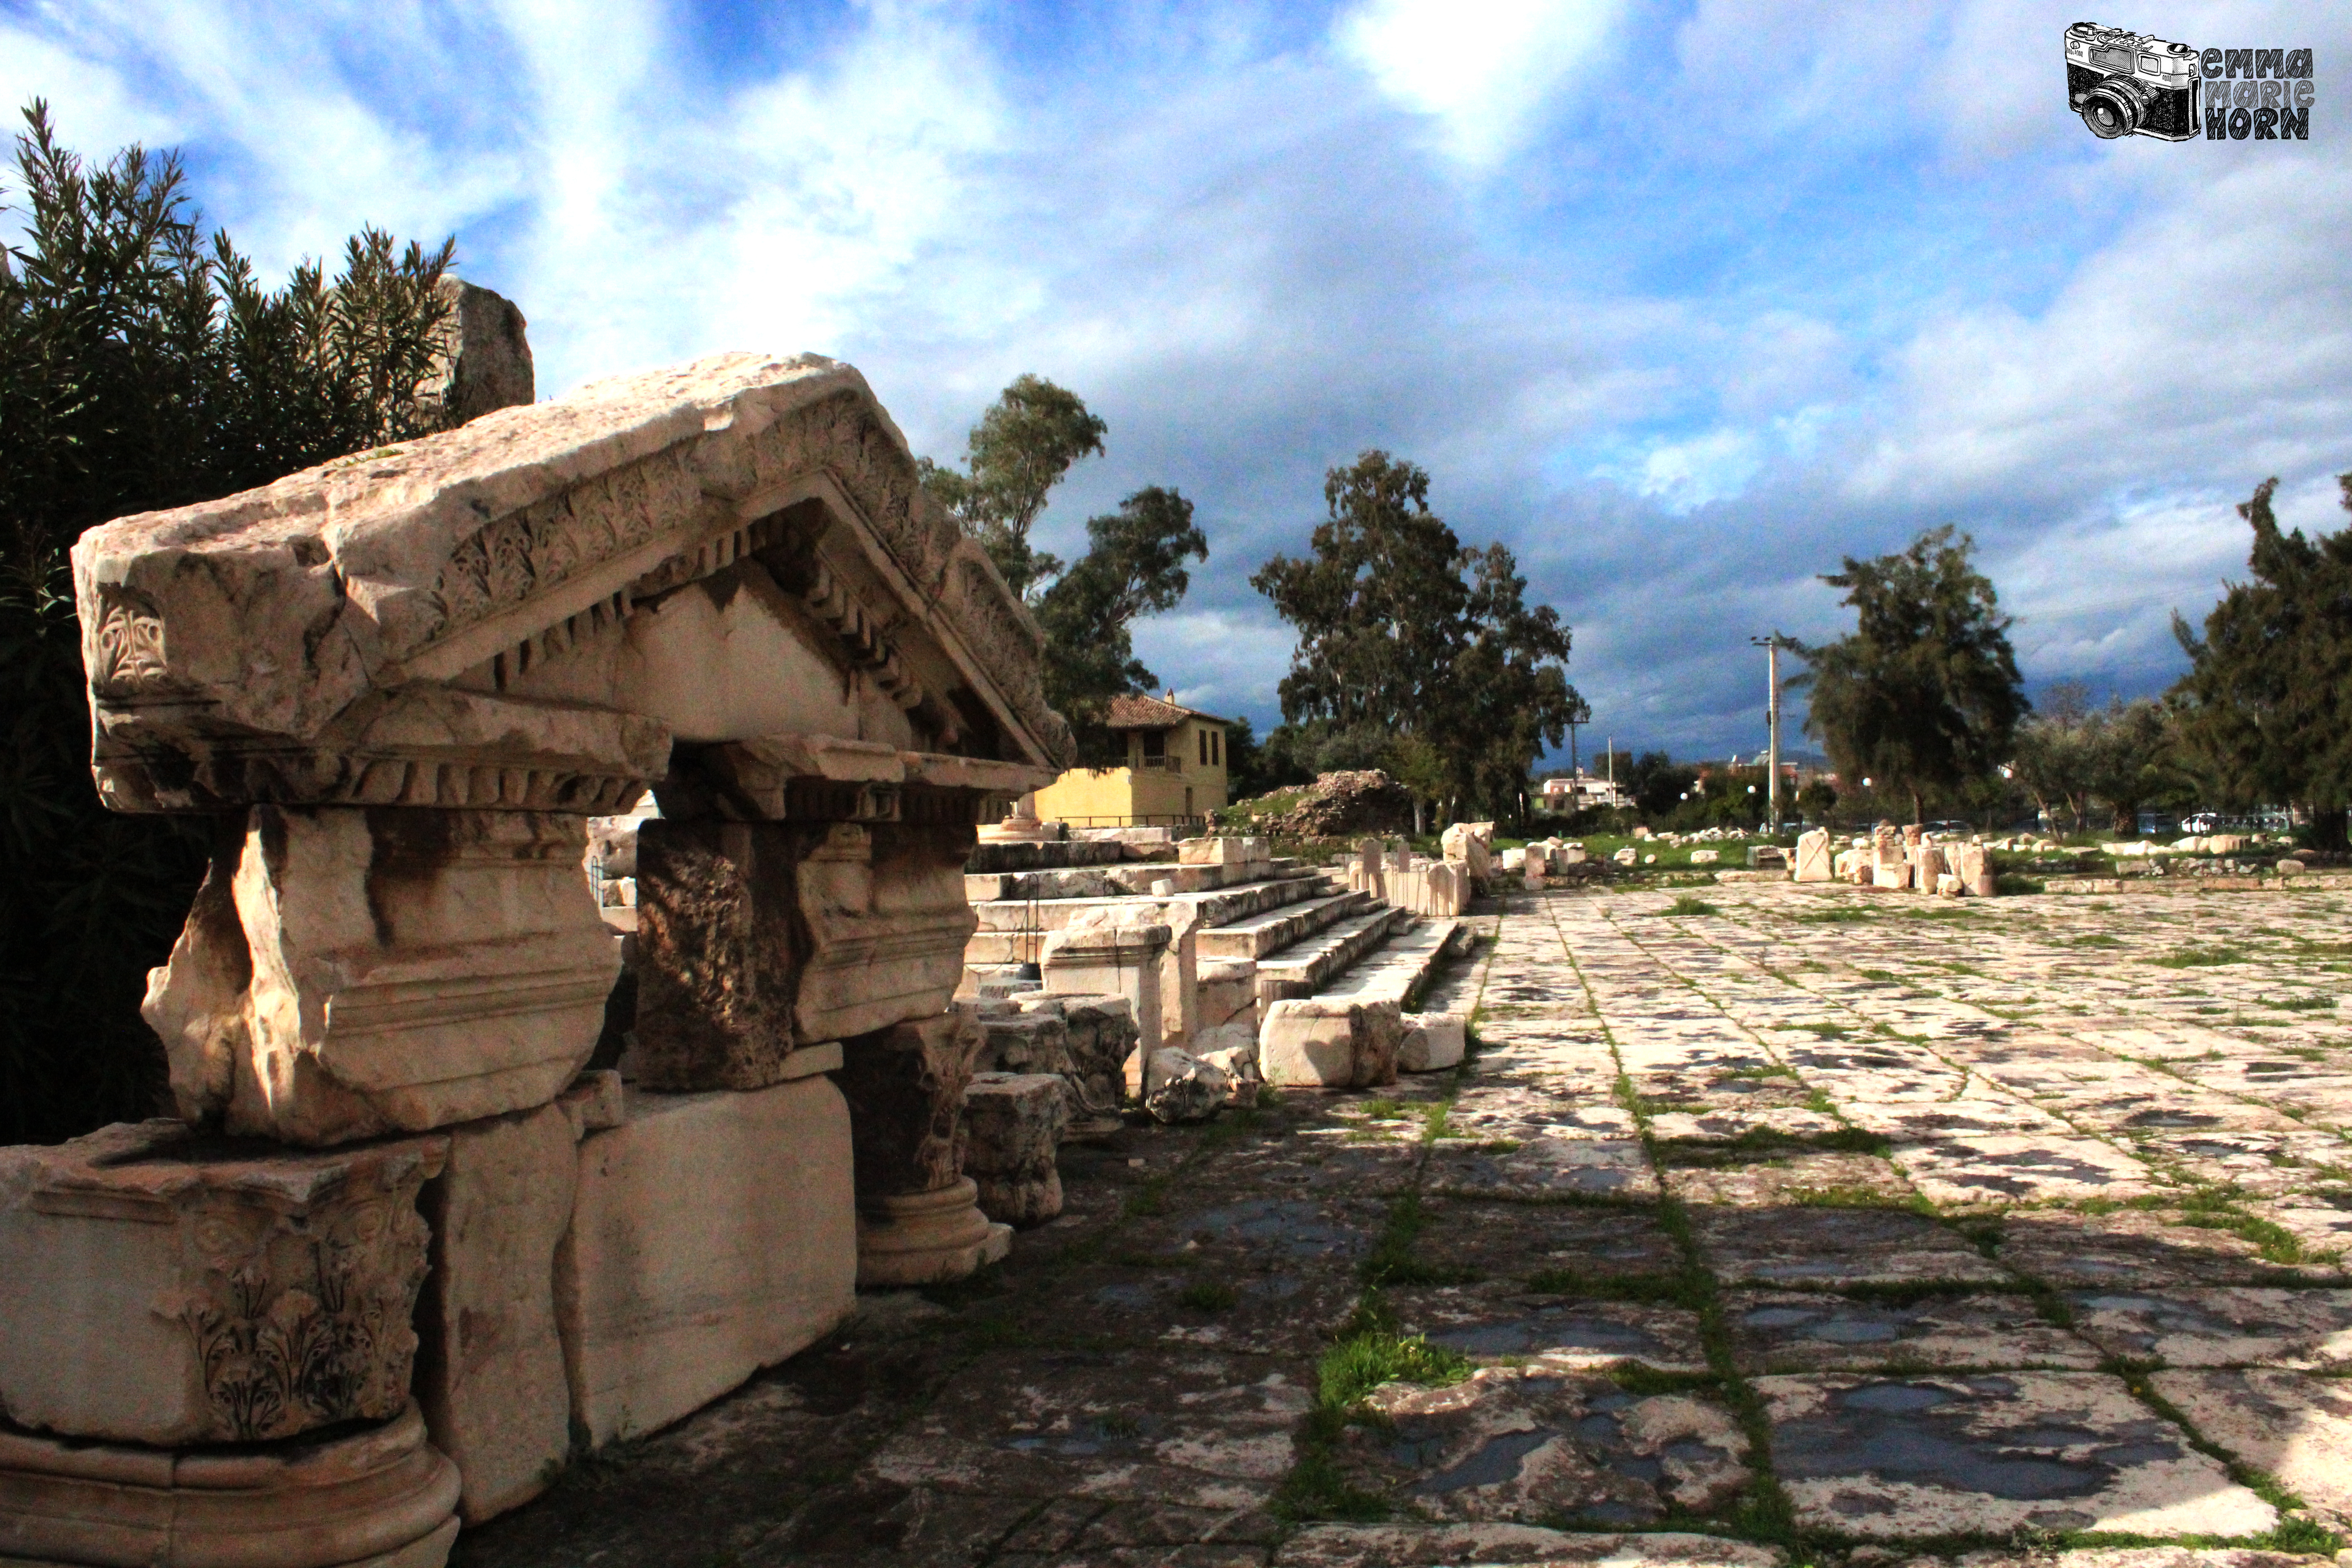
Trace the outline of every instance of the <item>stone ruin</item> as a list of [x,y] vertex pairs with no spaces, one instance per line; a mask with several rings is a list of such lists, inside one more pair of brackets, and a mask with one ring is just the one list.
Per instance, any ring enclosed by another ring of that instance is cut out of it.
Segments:
[[[1397,1070],[1441,1070],[1461,1058],[1465,1020],[1405,1010],[1459,937],[1478,868],[1491,862],[1491,824],[1448,835],[1444,861],[1413,856],[1403,843],[1364,838],[1333,873],[1275,856],[1266,837],[1213,836],[1176,842],[1167,829],[1096,830],[1065,840],[1018,814],[978,849],[964,884],[979,921],[966,952],[960,994],[972,998],[999,1071],[1060,1073],[1071,1139],[1108,1130],[1121,1088],[1161,1121],[1196,1121],[1255,1100],[1261,1084],[1316,1089],[1393,1081]],[[1138,1042],[1119,1081],[1108,1076],[1126,1038]],[[1012,1163],[973,1138],[974,1159],[991,1166]]]
[[[851,1312],[855,1285],[954,1278],[1004,1248],[961,1162],[965,1100],[992,1038],[955,992],[976,921],[963,880],[977,826],[1055,774],[1072,748],[1038,687],[1039,632],[978,548],[924,500],[906,443],[856,371],[830,361],[730,355],[620,380],[300,473],[259,490],[96,528],[73,551],[100,795],[116,810],[202,815],[213,825],[213,865],[143,1010],[165,1045],[177,1118],[114,1126],[61,1146],[0,1150],[0,1555],[60,1563],[437,1565],[459,1527],[528,1500],[574,1449],[661,1427],[825,1334]],[[1012,1096],[988,1113],[1026,1130],[982,1175],[1000,1200],[1033,1212],[1059,1197],[1034,1155],[1062,1108]],[[625,906],[593,891],[582,866],[590,819],[628,815],[650,788],[660,808],[636,824]],[[1062,1047],[1101,1020],[1066,1006]]]
[[1870,836],[1856,836],[1845,850],[1834,850],[1829,831],[1818,827],[1799,836],[1793,878],[1798,883],[1840,881],[1864,887],[1956,896],[1990,897],[1995,893],[1995,874],[1989,847],[1975,839],[1951,843],[1914,825],[1901,827],[1881,821]]

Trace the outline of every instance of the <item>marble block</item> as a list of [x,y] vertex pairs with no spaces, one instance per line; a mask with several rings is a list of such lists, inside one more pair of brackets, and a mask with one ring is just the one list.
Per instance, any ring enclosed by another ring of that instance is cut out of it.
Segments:
[[[554,1257],[572,1221],[578,1177],[577,1131],[565,1106],[549,1107],[450,1129],[446,1167],[425,1190],[423,1212],[432,1229],[431,1268],[416,1315],[420,1340],[415,1392],[435,1445],[457,1466],[462,1483],[460,1516],[471,1525],[537,1497],[570,1452],[571,1399],[554,1299]],[[595,1101],[583,1095],[583,1119]]]
[[1793,879],[1798,882],[1828,882],[1834,877],[1830,836],[1826,830],[1818,828],[1799,835]]
[[1396,1064],[1401,1071],[1427,1072],[1451,1068],[1461,1061],[1466,1047],[1466,1016],[1459,1013],[1402,1014],[1402,1034]]
[[187,1568],[442,1568],[457,1532],[458,1473],[427,1441],[424,1423],[413,1405],[386,1423],[332,1436],[217,1451],[161,1449],[63,1441],[0,1429],[0,1562],[38,1568],[72,1563]]
[[1271,858],[1270,841],[1263,837],[1219,836],[1182,840],[1177,844],[1178,864],[1191,866],[1227,866],[1265,862]]
[[[971,828],[884,823],[667,819],[646,822],[638,834],[637,1082],[666,1091],[760,1088],[798,1075],[787,1059],[796,1047],[864,1034],[944,1008],[961,979],[964,947],[978,921],[963,895],[961,868],[972,844]],[[705,766],[733,761],[738,776],[750,765],[725,748]]]
[[985,1072],[976,1075],[964,1093],[965,1171],[975,1182],[979,1205],[990,1220],[1025,1227],[1057,1216],[1063,1208],[1063,1190],[1055,1163],[1056,1149],[1068,1120],[1067,1098],[1059,1074]]
[[256,805],[217,839],[211,867],[167,965],[153,972],[142,1014],[165,1044],[176,1106],[184,1121],[289,1142],[321,1145],[439,1126],[548,1103],[593,1053],[620,963],[619,938],[604,923],[582,870],[586,818],[530,812]]
[[163,1447],[278,1439],[354,1420],[388,1420],[407,1406],[416,1339],[410,1321],[427,1264],[427,1226],[415,1209],[419,1186],[442,1165],[447,1141],[438,1136],[319,1152],[261,1152],[198,1135],[182,1122],[163,1120],[114,1125],[59,1146],[0,1149],[0,1284],[6,1304],[0,1338],[0,1410],[14,1426]]
[[671,1095],[629,1091],[625,1122],[580,1142],[574,1219],[556,1258],[556,1300],[574,1418],[591,1444],[599,1445],[665,1426],[831,1331],[854,1308],[856,1247],[849,1113],[839,1091],[822,1075],[752,1091]]
[[1069,1066],[1064,1076],[1069,1098],[1070,1123],[1064,1141],[1096,1141],[1118,1132],[1122,1125],[1121,1106],[1127,1085],[1127,1063],[1139,1048],[1139,1037],[1131,1004],[1124,995],[1030,995],[1017,1000],[1024,1013],[1046,1013],[1064,1021]]
[[1124,921],[1116,910],[1084,918],[1046,937],[1040,959],[1048,994],[1076,995],[1113,994],[1127,997],[1141,1040],[1147,1049],[1157,1049],[1163,1039],[1163,959],[1172,936],[1165,923]]
[[1370,1003],[1313,997],[1279,1000],[1270,1005],[1259,1029],[1259,1066],[1265,1082],[1276,1087],[1358,1088],[1395,1083],[1402,1029],[1399,1007],[1392,1002]]

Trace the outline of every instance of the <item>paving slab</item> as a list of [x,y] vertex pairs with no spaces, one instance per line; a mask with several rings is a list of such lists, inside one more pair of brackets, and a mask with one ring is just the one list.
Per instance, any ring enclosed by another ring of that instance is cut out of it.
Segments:
[[2352,1390],[2340,1381],[2277,1369],[2250,1368],[2239,1370],[2175,1371],[2155,1373],[2151,1384],[2205,1437],[2250,1465],[2269,1473],[2322,1518],[2339,1528],[2352,1522]]
[[2032,1299],[2020,1294],[1933,1296],[1906,1301],[1856,1300],[1828,1293],[1739,1290],[1726,1293],[1722,1307],[1738,1369],[1749,1374],[1813,1371],[2036,1367],[2093,1371],[2102,1359],[2100,1348],[2044,1321]]
[[1402,1332],[1418,1335],[1481,1363],[1507,1361],[1564,1371],[1591,1371],[1627,1362],[1662,1372],[1699,1373],[1707,1370],[1697,1313],[1685,1309],[1622,1301],[1575,1300],[1529,1292],[1514,1282],[1492,1282],[1480,1285],[1398,1288],[1386,1293]]
[[2156,1188],[2152,1173],[2144,1163],[2107,1143],[2087,1137],[1987,1134],[1961,1140],[1895,1143],[1889,1155],[1927,1198],[1945,1205],[2023,1205],[2090,1199],[2115,1201],[2145,1195]]
[[1948,1281],[1956,1283],[2006,1282],[2011,1277],[1948,1227],[1929,1217],[1905,1210],[1799,1205],[1795,1207],[1694,1209],[1690,1217],[1703,1257],[1724,1281],[1787,1287],[1840,1288]]
[[1634,1276],[1660,1277],[1678,1273],[1685,1264],[1681,1249],[1661,1223],[1654,1206],[1620,1204],[1569,1205],[1489,1202],[1436,1196],[1423,1200],[1425,1224],[1417,1244],[1417,1255],[1428,1264],[1491,1279],[1514,1279],[1524,1283],[1547,1274],[1559,1289],[1570,1278],[1602,1283]]
[[1669,1190],[1686,1205],[1736,1206],[1811,1205],[1900,1207],[1912,1201],[1913,1192],[1903,1173],[1880,1156],[1798,1150],[1790,1151],[1754,1150],[1748,1159],[1705,1162],[1703,1148],[1675,1151],[1664,1174]]
[[1716,1537],[1667,1531],[1639,1534],[1575,1533],[1529,1525],[1497,1523],[1434,1525],[1409,1524],[1324,1524],[1309,1526],[1286,1540],[1273,1560],[1277,1568],[1427,1568],[1461,1564],[1582,1564],[1593,1568],[1780,1568],[1787,1556],[1774,1548]]
[[1391,1383],[1367,1398],[1381,1425],[1349,1426],[1334,1455],[1351,1483],[1435,1520],[1539,1521],[1568,1520],[1601,1526],[1635,1526],[1673,1513],[1705,1514],[1727,1507],[1747,1484],[1746,1440],[1727,1407],[1699,1394],[1636,1394],[1605,1377],[1524,1368],[1487,1367],[1447,1389]]
[[2100,1531],[2158,1535],[2246,1536],[2273,1529],[2278,1516],[2268,1502],[2231,1479],[2221,1463],[2192,1447],[2186,1434],[2133,1398],[2120,1379],[2095,1373],[2020,1372],[1957,1376],[1872,1377],[1845,1374],[1776,1376],[1756,1380],[1769,1414],[1775,1465],[1801,1527],[1875,1540],[2040,1531]]
[[2181,1225],[2160,1214],[2135,1212],[2093,1215],[2056,1210],[2011,1214],[2000,1219],[1997,1254],[2000,1261],[2021,1275],[2060,1288],[2136,1288],[2242,1283],[2285,1268],[2263,1258],[2256,1244],[2226,1230]]
[[2255,1363],[2296,1369],[2332,1371],[2352,1367],[2352,1290],[2201,1286],[2172,1292],[2077,1293],[2073,1299],[2081,1332],[2112,1354],[2180,1367],[2217,1367]]
[[1293,1461],[1293,1431],[1310,1404],[1307,1365],[1282,1367],[1204,1349],[1154,1347],[1129,1351],[1000,1351],[982,1354],[867,1461],[863,1473],[875,1481],[968,1495],[1042,1499],[1072,1497],[1234,1510],[1265,1507]]

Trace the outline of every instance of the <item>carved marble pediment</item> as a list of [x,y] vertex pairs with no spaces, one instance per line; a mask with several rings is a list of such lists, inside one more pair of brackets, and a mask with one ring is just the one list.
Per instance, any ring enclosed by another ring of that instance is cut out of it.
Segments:
[[447,433],[345,458],[218,501],[122,519],[89,531],[73,552],[95,726],[93,765],[108,804],[128,810],[220,810],[254,803],[402,805],[585,812],[616,810],[669,771],[672,741],[709,747],[800,734],[931,758],[1001,763],[956,787],[1017,794],[1070,757],[1068,726],[1044,703],[1037,675],[1042,634],[977,546],[923,498],[905,440],[854,368],[820,358],[726,354],[663,371],[593,384],[560,401],[498,411]]

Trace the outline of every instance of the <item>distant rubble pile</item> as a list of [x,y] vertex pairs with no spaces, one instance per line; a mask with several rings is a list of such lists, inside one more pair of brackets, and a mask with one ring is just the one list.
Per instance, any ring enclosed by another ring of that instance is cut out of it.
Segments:
[[1252,825],[1272,835],[1288,837],[1345,837],[1405,831],[1412,826],[1412,805],[1411,794],[1382,770],[1325,773],[1294,798],[1286,809],[1271,815],[1251,815]]

